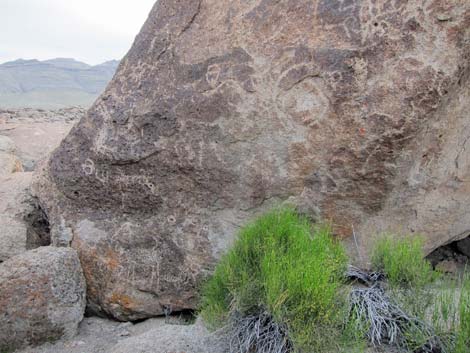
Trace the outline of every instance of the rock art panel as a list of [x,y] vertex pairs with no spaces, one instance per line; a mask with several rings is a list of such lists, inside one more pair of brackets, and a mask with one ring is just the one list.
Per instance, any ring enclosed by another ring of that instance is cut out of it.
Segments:
[[[293,1],[159,0],[109,86],[38,173],[35,189],[51,222],[53,242],[70,245],[78,251],[87,280],[90,309],[126,321],[196,307],[198,286],[231,242],[238,227],[262,210],[287,200],[317,219],[331,220],[338,235],[347,239],[355,228],[361,237],[361,252],[365,253],[374,233],[391,228],[383,222],[367,223],[384,213],[384,217],[394,214],[393,208],[404,209],[399,200],[415,200],[412,179],[403,177],[413,171],[413,162],[421,158],[416,146],[433,137],[435,124],[445,129],[446,122],[458,120],[449,104],[459,99],[468,85],[470,4],[459,1],[338,1],[304,0]],[[425,233],[429,250],[459,235],[442,213],[435,220],[448,225],[435,232],[425,226],[427,215],[414,225],[414,231]],[[436,147],[436,152],[456,148],[448,138]],[[404,230],[411,228],[410,218],[403,217]],[[467,220],[461,220],[458,230],[470,228]],[[444,166],[452,154],[442,152]],[[435,181],[444,180],[443,174],[434,175]],[[466,130],[457,130],[459,142]],[[466,207],[468,201],[462,200],[457,208]],[[453,20],[442,22],[442,13]]]

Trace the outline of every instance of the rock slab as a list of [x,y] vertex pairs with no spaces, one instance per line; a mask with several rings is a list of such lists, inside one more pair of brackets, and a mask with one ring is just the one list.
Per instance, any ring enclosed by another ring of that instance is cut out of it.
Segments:
[[470,132],[468,88],[470,64],[470,1],[379,1],[295,0],[289,1],[159,0],[108,88],[52,155],[39,174],[35,188],[52,226],[52,236],[58,244],[69,244],[78,251],[87,281],[90,309],[123,320],[134,320],[197,306],[197,288],[230,243],[239,226],[271,206],[287,200],[314,218],[331,219],[339,236],[350,237],[354,228],[358,234],[360,251],[366,253],[375,233],[390,230],[425,234],[427,251],[470,231],[470,161],[467,150]]
[[68,248],[41,247],[11,258],[0,265],[0,351],[9,351],[29,345],[35,345],[65,337],[70,337],[75,334],[78,324],[83,318],[86,301],[85,297],[86,289],[85,281],[78,257],[75,250]]

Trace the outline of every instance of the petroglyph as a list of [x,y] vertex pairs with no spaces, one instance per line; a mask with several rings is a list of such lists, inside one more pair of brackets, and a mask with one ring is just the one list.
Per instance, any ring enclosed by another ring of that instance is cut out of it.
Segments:
[[326,89],[322,86],[320,78],[306,78],[296,84],[290,89],[279,97],[279,101],[282,106],[282,109],[300,123],[310,127],[318,126],[317,124],[327,117],[329,110],[329,102],[327,96],[323,93]]
[[99,181],[104,184],[108,182],[109,180],[109,176],[108,172],[105,168],[101,169],[96,168],[95,162],[91,159],[86,159],[84,163],[82,165],[82,169],[86,176],[93,176]]
[[[114,177],[113,179],[116,184],[121,184],[127,187],[134,185],[139,185],[144,186],[146,190],[152,194],[157,195],[159,190],[157,185],[152,181],[152,177],[144,174],[137,174],[129,175],[125,174],[121,174]],[[145,172],[143,169],[141,172]]]
[[212,89],[216,88],[221,83],[219,80],[221,72],[221,67],[217,64],[213,64],[208,67],[206,74],[206,80]]
[[84,163],[82,165],[82,169],[85,174],[89,176],[94,174],[95,172],[95,166],[94,161],[90,159],[86,159]]

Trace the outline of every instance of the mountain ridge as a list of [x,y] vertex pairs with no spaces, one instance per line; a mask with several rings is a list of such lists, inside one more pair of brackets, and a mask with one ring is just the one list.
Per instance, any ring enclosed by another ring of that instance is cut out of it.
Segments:
[[92,65],[70,58],[54,58],[49,60],[25,59],[18,59],[0,64],[0,107],[7,108],[27,107],[44,108],[58,108],[73,105],[80,105],[86,107],[92,104],[93,102],[104,89],[113,76],[120,61],[110,60],[97,65]]

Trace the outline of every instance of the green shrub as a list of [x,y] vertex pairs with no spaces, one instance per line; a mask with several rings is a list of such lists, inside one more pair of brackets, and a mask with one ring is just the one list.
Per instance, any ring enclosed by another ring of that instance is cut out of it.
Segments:
[[201,315],[212,327],[221,327],[233,314],[245,316],[268,312],[276,322],[286,327],[290,338],[298,351],[305,347],[324,345],[326,340],[334,337],[332,329],[340,327],[343,311],[343,303],[340,289],[347,263],[347,259],[344,248],[332,238],[330,229],[324,226],[313,228],[307,219],[298,215],[292,208],[282,208],[267,213],[242,229],[232,249],[222,258],[213,276],[203,288],[202,295]]
[[[374,270],[384,272],[390,286],[389,292],[392,296],[407,313],[421,321],[429,323],[429,331],[418,331],[411,329],[405,333],[410,351],[417,350],[431,340],[438,341],[444,352],[453,353],[465,353],[470,352],[470,276],[467,272],[458,280],[451,277],[443,277],[433,270],[431,264],[424,258],[422,237],[410,237],[402,239],[397,239],[387,236],[380,239],[376,244],[372,254],[372,262]],[[440,281],[435,281],[438,277]]]
[[384,272],[391,286],[403,286],[407,287],[420,288],[434,280],[436,275],[432,268],[431,264],[424,258],[423,247],[423,238],[415,236],[398,239],[393,238],[390,236],[384,236],[377,241],[373,250],[371,259],[374,270]]

